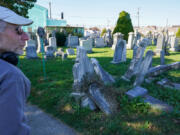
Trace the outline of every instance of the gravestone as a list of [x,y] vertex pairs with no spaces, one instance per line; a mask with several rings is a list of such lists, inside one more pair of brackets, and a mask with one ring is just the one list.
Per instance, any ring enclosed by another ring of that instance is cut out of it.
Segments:
[[133,49],[133,44],[134,38],[134,34],[135,33],[131,32],[129,34],[128,40],[127,49]]
[[34,46],[27,46],[26,49],[26,58],[29,59],[34,59],[38,58],[36,50],[36,47]]
[[91,53],[92,52],[93,40],[94,39],[90,38],[86,40],[79,39],[81,40],[79,40],[80,42],[80,46],[84,47],[84,49],[88,52],[86,53]]
[[54,48],[51,46],[47,46],[46,48],[45,46],[45,51],[46,49],[45,54],[46,58],[54,58]]
[[69,55],[75,55],[74,49],[66,49],[66,53]]
[[99,77],[104,84],[106,85],[107,84],[111,84],[115,82],[114,78],[100,66],[99,62],[94,58],[91,58],[91,63],[93,64],[95,72]]
[[109,115],[114,113],[117,112],[117,104],[116,100],[112,97],[111,93],[107,91],[108,92],[104,92],[104,90],[97,85],[96,84],[92,84],[91,86],[90,84],[89,90],[89,94],[91,98],[96,104],[105,114]]
[[148,93],[147,89],[146,89],[142,87],[139,86],[135,87],[132,89],[126,92],[126,95],[131,99],[136,98],[140,96],[141,97],[147,94]]
[[79,47],[79,40],[77,36],[72,36],[70,34],[67,38],[66,43],[68,48],[69,47],[76,48],[78,45]]
[[170,51],[179,51],[180,49],[180,38],[178,38],[174,36],[172,37],[171,38],[170,47]]
[[111,30],[109,28],[106,33],[104,35],[104,40],[106,45],[108,46],[112,46],[112,41],[113,43],[112,39]]
[[152,58],[154,54],[154,52],[150,50],[146,53],[146,55],[139,68],[139,70],[136,76],[136,79],[133,85],[136,86],[138,86],[142,84],[144,80],[145,76],[147,73],[149,69],[152,59]]
[[157,41],[156,52],[157,55],[160,55],[160,53],[163,49],[164,51],[165,40],[165,38],[162,32],[158,37]]
[[160,55],[160,65],[164,65],[165,63],[165,57],[164,59],[165,55],[165,51],[163,50],[161,50]]
[[133,58],[130,63],[130,65],[127,71],[123,77],[122,75],[122,79],[127,80],[125,81],[130,81],[130,80],[132,76],[137,74],[139,71],[143,58],[144,52],[146,48],[146,41],[145,43],[143,39],[142,41],[140,41],[139,45],[135,47],[134,46]]
[[124,34],[120,33],[115,33],[113,36],[113,41],[112,50],[114,50],[117,44],[119,39],[123,39]]
[[113,56],[113,61],[111,61],[111,63],[116,64],[120,63],[121,62],[125,62],[126,60],[126,42],[127,41],[120,39],[117,44],[115,48],[114,57]]
[[57,49],[57,45],[56,38],[54,37],[50,37],[49,40],[49,46],[52,46],[54,49],[55,51]]
[[95,47],[99,48],[104,47],[106,46],[104,42],[104,39],[102,38],[95,38]]
[[29,46],[34,46],[36,49],[36,44],[35,40],[30,39],[26,41],[26,47]]

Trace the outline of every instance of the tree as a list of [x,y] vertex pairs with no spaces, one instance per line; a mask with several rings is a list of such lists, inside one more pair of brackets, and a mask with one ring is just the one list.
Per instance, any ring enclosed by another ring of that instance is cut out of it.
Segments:
[[114,29],[113,34],[117,33],[118,32],[122,32],[120,33],[124,34],[124,38],[127,42],[128,38],[128,33],[130,32],[134,32],[131,20],[129,13],[125,12],[127,11],[122,11],[121,13],[120,11],[119,17],[117,21],[116,27]]
[[180,38],[180,28],[179,28],[176,34],[176,37]]
[[100,36],[102,37],[107,31],[106,28],[103,28],[103,29]]
[[25,17],[28,17],[28,10],[32,8],[34,5],[34,3],[38,0],[0,0],[0,5],[8,8],[12,10],[18,14]]

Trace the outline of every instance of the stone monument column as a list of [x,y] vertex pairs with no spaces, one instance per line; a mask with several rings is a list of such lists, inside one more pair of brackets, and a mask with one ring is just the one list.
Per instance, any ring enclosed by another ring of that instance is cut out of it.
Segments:
[[127,49],[133,49],[133,44],[134,38],[134,34],[135,33],[131,32],[129,34],[128,40]]

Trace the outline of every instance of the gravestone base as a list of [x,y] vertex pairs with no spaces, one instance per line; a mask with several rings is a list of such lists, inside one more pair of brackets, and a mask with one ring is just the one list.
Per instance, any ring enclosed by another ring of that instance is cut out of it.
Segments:
[[118,64],[122,62],[122,61],[117,62],[113,61],[109,62],[113,64]]

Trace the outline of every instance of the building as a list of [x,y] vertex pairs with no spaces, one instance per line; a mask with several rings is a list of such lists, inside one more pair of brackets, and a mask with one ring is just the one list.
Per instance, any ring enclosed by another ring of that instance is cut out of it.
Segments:
[[42,27],[44,28],[50,26],[56,26],[60,27],[61,26],[63,27],[67,25],[67,21],[62,19],[52,19],[48,17],[48,9],[39,5],[35,4],[33,8],[29,10],[28,14],[29,18],[29,19],[33,20],[33,24],[28,26],[24,26],[23,29],[27,32],[34,32],[36,31],[38,27]]

